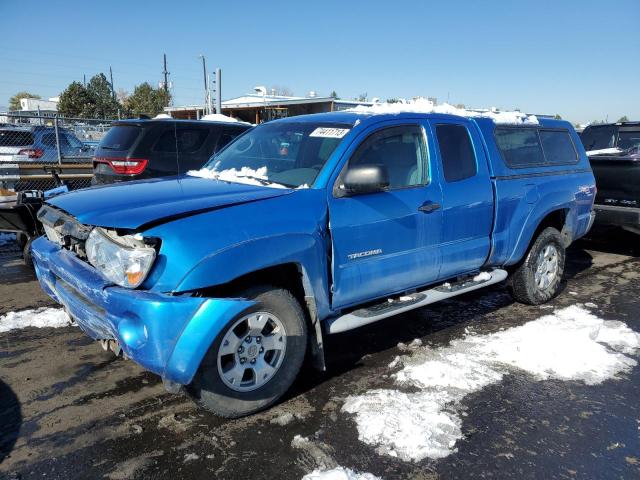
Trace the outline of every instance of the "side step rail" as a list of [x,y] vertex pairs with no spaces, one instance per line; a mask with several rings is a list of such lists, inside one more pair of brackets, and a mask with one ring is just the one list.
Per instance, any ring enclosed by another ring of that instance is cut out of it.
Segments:
[[331,334],[343,332],[369,324],[385,318],[434,303],[503,281],[507,278],[507,271],[500,269],[482,272],[474,277],[454,283],[445,283],[430,289],[401,296],[398,298],[385,300],[381,303],[368,307],[359,309],[327,321],[327,332]]

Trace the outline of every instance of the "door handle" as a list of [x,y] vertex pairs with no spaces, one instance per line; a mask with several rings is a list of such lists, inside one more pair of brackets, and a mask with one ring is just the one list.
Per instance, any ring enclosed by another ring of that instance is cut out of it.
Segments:
[[418,210],[425,213],[430,213],[442,207],[439,203],[431,202],[426,202],[426,203],[419,207]]

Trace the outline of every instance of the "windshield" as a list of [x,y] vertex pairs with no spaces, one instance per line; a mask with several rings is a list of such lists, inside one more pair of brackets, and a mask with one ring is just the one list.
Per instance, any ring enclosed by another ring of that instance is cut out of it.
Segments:
[[581,136],[581,140],[586,151],[600,150],[616,147],[616,141],[617,127],[612,125],[608,125],[606,126],[599,126],[587,127],[583,132]]
[[276,122],[263,124],[249,131],[210,159],[203,170],[189,174],[243,183],[255,183],[277,187],[282,186],[291,188],[306,187],[311,185],[326,162],[352,126],[343,124]]
[[621,129],[619,133],[618,140],[618,148],[625,150],[640,148],[640,129],[636,130],[623,130]]

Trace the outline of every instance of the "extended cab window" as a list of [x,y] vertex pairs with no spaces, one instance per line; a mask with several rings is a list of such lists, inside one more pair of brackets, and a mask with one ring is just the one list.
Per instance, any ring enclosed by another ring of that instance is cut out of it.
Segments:
[[549,164],[568,164],[578,162],[578,157],[573,142],[568,131],[562,130],[540,130],[540,137],[546,161]]
[[537,165],[542,165],[545,161],[544,156],[536,128],[496,128],[495,133],[496,143],[507,165],[514,168],[520,168]]
[[440,124],[436,126],[436,134],[443,166],[445,181],[452,182],[458,181],[475,176],[477,172],[476,160],[468,131],[466,127],[462,125],[446,124]]
[[358,148],[349,162],[349,166],[358,165],[384,165],[388,172],[390,189],[422,185],[426,183],[426,149],[424,145],[422,128],[416,125],[408,125],[382,129],[368,137]]

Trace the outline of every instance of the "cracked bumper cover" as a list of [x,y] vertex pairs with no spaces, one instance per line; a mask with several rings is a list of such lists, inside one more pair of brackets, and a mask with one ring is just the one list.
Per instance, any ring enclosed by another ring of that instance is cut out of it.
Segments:
[[74,254],[42,237],[32,243],[32,251],[36,272],[43,290],[57,302],[63,305],[84,332],[94,339],[116,339],[129,357],[137,363],[167,380],[184,385],[190,383],[209,347],[226,323],[254,303],[244,299],[223,299],[176,296],[115,286],[106,281],[93,267],[77,258]]

